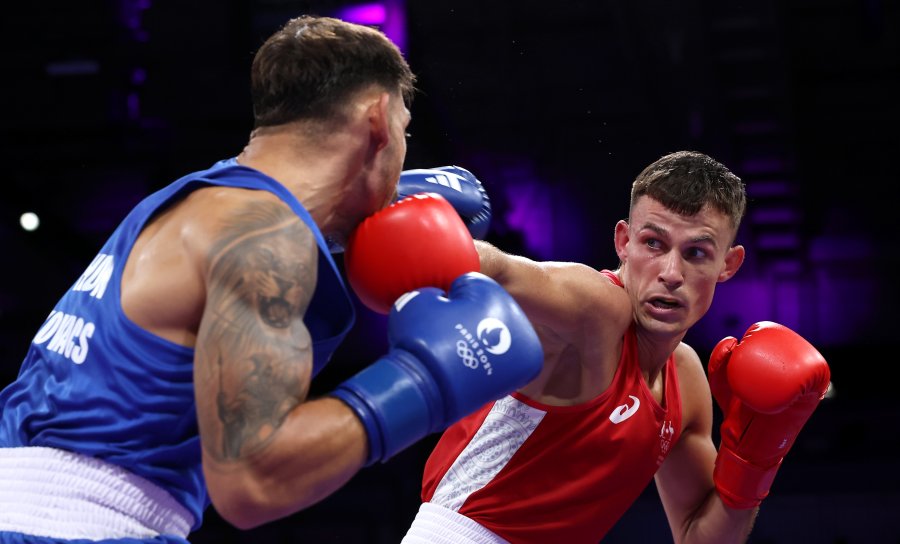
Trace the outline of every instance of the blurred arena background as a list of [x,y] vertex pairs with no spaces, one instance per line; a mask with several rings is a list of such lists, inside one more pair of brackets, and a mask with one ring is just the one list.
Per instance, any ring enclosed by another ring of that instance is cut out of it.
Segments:
[[[4,170],[0,203],[0,384],[13,380],[29,341],[56,301],[85,268],[102,241],[140,198],[188,172],[239,153],[252,125],[248,83],[250,59],[265,37],[289,18],[305,13],[336,16],[380,27],[402,48],[419,80],[420,93],[413,104],[407,169],[454,164],[471,169],[484,183],[495,208],[488,239],[504,249],[541,259],[578,260],[599,268],[616,266],[612,226],[627,214],[629,183],[644,166],[669,151],[696,148],[725,163],[746,182],[751,205],[738,239],[748,248],[748,261],[736,278],[722,285],[712,310],[687,337],[704,358],[723,335],[740,336],[751,323],[768,318],[791,326],[819,347],[832,366],[833,393],[813,416],[784,463],[751,537],[751,543],[900,543],[900,396],[894,380],[900,304],[900,163],[900,3],[888,0],[586,1],[385,0],[381,2],[258,0],[90,0],[7,3],[0,18],[3,61],[0,89],[0,151]],[[205,527],[191,536],[194,543],[293,542],[398,543],[417,510],[419,477],[436,435],[381,465],[365,469],[341,491],[305,512],[251,531],[236,531],[209,510]],[[384,318],[359,306],[358,326],[314,386],[323,393],[380,355],[386,347]],[[653,484],[604,542],[623,543],[672,541]],[[27,211],[40,221],[36,229],[25,230],[20,219]]]

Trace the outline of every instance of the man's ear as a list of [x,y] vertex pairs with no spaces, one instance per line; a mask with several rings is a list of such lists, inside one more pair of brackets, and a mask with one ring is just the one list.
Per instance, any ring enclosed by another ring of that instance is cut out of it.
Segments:
[[377,98],[370,103],[367,109],[367,116],[369,124],[372,146],[372,150],[376,152],[386,147],[390,141],[390,122],[389,109],[391,97],[388,93],[380,93]]
[[736,273],[743,263],[745,256],[745,248],[741,245],[735,245],[728,249],[725,258],[725,264],[723,269],[718,276],[718,282],[723,282],[728,280]]
[[614,237],[614,244],[617,255],[621,263],[625,263],[627,254],[626,249],[627,243],[630,239],[629,230],[629,226],[626,220],[619,220],[615,226]]

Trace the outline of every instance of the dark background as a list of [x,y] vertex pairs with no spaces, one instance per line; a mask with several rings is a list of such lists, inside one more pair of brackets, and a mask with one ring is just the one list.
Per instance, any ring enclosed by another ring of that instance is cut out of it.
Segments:
[[[784,462],[750,540],[755,543],[900,543],[900,410],[893,382],[898,303],[898,171],[900,107],[900,3],[887,0],[633,1],[391,1],[383,2],[392,32],[419,78],[421,92],[414,103],[407,168],[457,164],[476,172],[493,200],[494,217],[488,239],[506,250],[539,259],[578,260],[599,268],[616,266],[612,240],[614,222],[627,214],[629,184],[646,163],[679,148],[703,151],[725,163],[746,182],[751,206],[738,238],[750,255],[737,277],[720,287],[712,310],[687,337],[704,359],[720,337],[741,334],[753,322],[768,318],[791,326],[820,348],[832,367],[833,395],[821,404]],[[247,75],[252,55],[263,39],[289,18],[304,13],[338,15],[353,2],[96,0],[5,4],[0,23],[3,65],[0,91],[0,149],[3,168],[0,225],[3,258],[0,299],[0,382],[12,381],[30,339],[59,297],[80,274],[108,234],[141,197],[189,172],[240,152],[251,126]],[[384,464],[362,470],[344,489],[306,511],[252,531],[238,531],[219,519],[212,508],[192,542],[398,542],[415,514],[422,466],[437,437],[430,437]],[[313,387],[325,393],[385,350],[384,319],[359,306],[359,324]],[[667,526],[652,485],[604,542],[670,542]],[[17,226],[23,210],[39,213],[42,228],[26,233]]]

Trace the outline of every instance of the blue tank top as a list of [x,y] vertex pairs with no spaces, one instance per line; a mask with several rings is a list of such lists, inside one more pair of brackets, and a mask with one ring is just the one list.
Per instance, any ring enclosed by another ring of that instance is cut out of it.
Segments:
[[78,452],[116,464],[163,487],[194,515],[196,529],[209,502],[201,467],[201,455],[193,387],[193,350],[158,337],[137,326],[124,315],[120,302],[120,283],[126,259],[143,226],[158,211],[196,188],[214,185],[263,190],[276,194],[311,228],[319,245],[318,284],[304,319],[313,339],[314,375],[323,368],[354,322],[354,307],[320,230],[298,200],[281,184],[258,171],[239,165],[233,158],[218,162],[210,169],[189,174],[144,199],[124,219],[82,275],[62,297],[32,340],[17,379],[0,393],[0,447],[43,446]]

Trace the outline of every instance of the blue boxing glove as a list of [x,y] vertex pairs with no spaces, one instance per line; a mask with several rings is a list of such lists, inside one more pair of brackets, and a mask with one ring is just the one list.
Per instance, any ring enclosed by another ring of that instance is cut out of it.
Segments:
[[369,447],[366,465],[385,461],[429,434],[441,431],[457,420],[475,411],[486,403],[502,397],[525,385],[537,376],[543,365],[543,351],[537,335],[526,316],[511,296],[495,281],[480,273],[471,272],[459,276],[453,283],[448,294],[434,287],[418,289],[402,295],[391,309],[388,326],[390,351],[374,363],[341,384],[331,393],[349,405],[363,422],[368,435]]
[[404,170],[401,174],[397,188],[399,200],[416,193],[431,192],[439,194],[448,201],[462,218],[474,239],[483,239],[487,233],[491,219],[491,206],[489,198],[481,183],[469,170],[456,166],[443,166],[438,168]]

